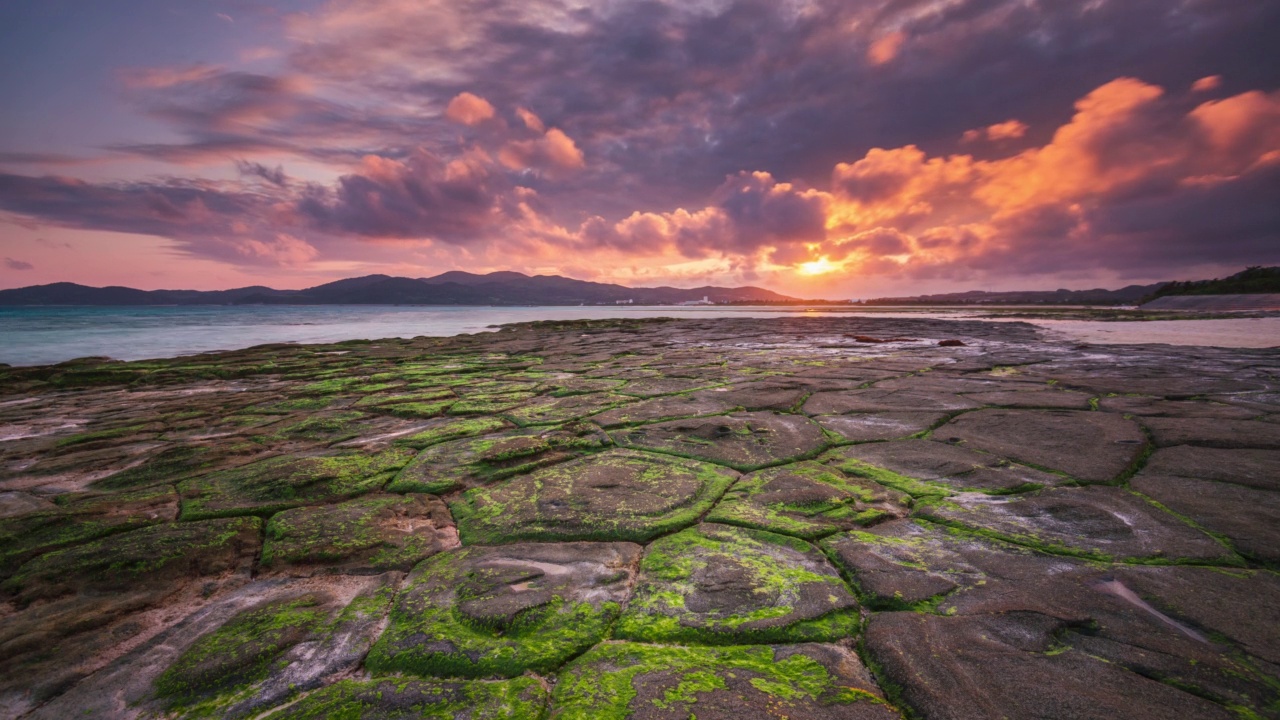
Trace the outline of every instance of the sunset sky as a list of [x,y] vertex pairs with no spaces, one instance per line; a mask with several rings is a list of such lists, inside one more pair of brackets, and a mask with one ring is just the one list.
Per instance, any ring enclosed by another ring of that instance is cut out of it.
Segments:
[[9,0],[0,5],[0,288],[66,281],[147,288],[303,287],[370,272],[419,277],[451,270],[513,270],[635,285],[757,285],[803,297],[851,297],[977,289],[1087,288],[1220,276],[1253,264],[1280,264],[1280,0],[282,0]]

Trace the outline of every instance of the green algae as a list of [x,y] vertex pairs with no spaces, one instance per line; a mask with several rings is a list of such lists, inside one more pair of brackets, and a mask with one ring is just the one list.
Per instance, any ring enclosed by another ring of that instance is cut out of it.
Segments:
[[527,677],[498,681],[431,681],[394,677],[366,681],[343,680],[308,695],[296,703],[269,716],[270,720],[390,720],[394,719],[453,720],[458,717],[473,720],[538,720],[543,716],[547,695],[538,679]]
[[866,478],[880,484],[902,492],[916,498],[945,497],[953,494],[949,488],[941,484],[919,480],[856,459],[842,457],[836,454],[830,454],[819,459],[849,475]]
[[397,440],[398,444],[421,449],[444,441],[486,434],[509,428],[509,424],[499,418],[483,417],[452,420],[436,425],[410,436]]
[[448,524],[447,510],[437,499],[417,496],[385,496],[359,499],[330,506],[294,508],[274,514],[267,523],[261,564],[267,568],[288,565],[327,564],[332,566],[362,558],[361,568],[375,571],[406,570],[440,549],[440,539],[416,526],[413,532],[397,532],[394,527],[400,523],[425,524],[428,519],[437,527]]
[[[599,645],[571,663],[560,675],[553,694],[551,717],[556,720],[623,720],[630,717],[656,715],[655,709],[673,717],[697,717],[699,695],[721,690],[741,693],[740,680],[768,698],[777,717],[805,717],[804,707],[815,705],[830,707],[868,703],[885,706],[884,702],[865,690],[845,685],[819,662],[800,652],[781,658],[777,649],[769,646],[693,647],[658,646],[629,643],[608,643]],[[653,676],[664,678],[671,685],[661,693],[638,690],[645,678]]]
[[278,511],[298,506],[346,499],[381,489],[413,455],[411,451],[397,448],[372,455],[356,454],[301,457],[291,456],[276,457],[182,481],[178,486],[181,497],[181,518],[185,520],[242,515],[269,515]]
[[859,623],[856,601],[834,567],[812,546],[798,539],[763,531],[705,523],[650,543],[640,564],[641,576],[630,604],[613,631],[615,638],[645,642],[727,644],[829,641],[855,636]]
[[464,544],[494,544],[524,540],[627,540],[640,542],[692,524],[713,506],[737,477],[735,472],[710,464],[626,450],[612,450],[549,467],[491,486],[474,488],[449,502]]

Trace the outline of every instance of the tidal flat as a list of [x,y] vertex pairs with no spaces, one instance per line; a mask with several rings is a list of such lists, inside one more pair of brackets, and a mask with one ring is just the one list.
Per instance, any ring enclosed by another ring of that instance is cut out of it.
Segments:
[[1024,323],[884,316],[537,321],[472,335],[258,347],[135,363],[87,358],[55,365],[0,368],[0,718],[790,718],[847,719],[1090,718],[1280,718],[1280,349],[1084,344]]

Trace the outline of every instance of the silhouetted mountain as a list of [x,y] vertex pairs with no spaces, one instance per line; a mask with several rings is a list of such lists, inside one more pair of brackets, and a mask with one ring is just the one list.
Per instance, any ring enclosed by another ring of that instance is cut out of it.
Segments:
[[1240,272],[1223,279],[1196,281],[1174,281],[1159,286],[1142,301],[1147,302],[1164,296],[1270,294],[1280,293],[1280,266],[1267,267],[1251,266]]
[[428,305],[549,305],[610,304],[629,301],[637,305],[670,304],[706,299],[715,303],[798,302],[793,298],[756,287],[725,288],[712,286],[690,289],[666,287],[630,288],[620,285],[590,282],[555,276],[530,276],[515,272],[499,272],[483,275],[454,271],[419,279],[374,275],[345,279],[302,290],[280,290],[259,286],[219,291],[168,290],[145,291],[122,287],[95,288],[71,283],[59,283],[0,291],[0,306],[53,305],[139,306],[148,305],[252,304],[405,304]]
[[1162,282],[1150,285],[1131,285],[1117,290],[1095,289],[1086,290],[1020,291],[993,292],[977,291],[904,297],[890,297],[867,300],[866,305],[920,305],[999,304],[1126,305],[1137,304],[1148,294],[1160,287]]

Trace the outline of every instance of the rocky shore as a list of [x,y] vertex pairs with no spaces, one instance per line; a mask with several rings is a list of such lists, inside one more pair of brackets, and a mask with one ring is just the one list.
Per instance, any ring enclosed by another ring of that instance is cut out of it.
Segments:
[[0,369],[0,717],[539,718],[1123,719],[1280,718],[1280,350],[1055,344],[1027,324],[864,318],[532,322],[472,336],[286,345],[129,364],[89,359],[53,366]]

